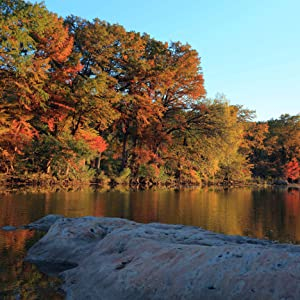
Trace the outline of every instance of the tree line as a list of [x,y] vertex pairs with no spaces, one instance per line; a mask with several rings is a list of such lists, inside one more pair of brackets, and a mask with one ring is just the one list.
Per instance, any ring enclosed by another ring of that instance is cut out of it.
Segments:
[[298,180],[300,155],[300,115],[283,115],[278,119],[261,122],[254,122],[255,113],[238,105],[231,105],[222,94],[212,99],[207,99],[199,55],[190,45],[177,42],[161,42],[148,35],[126,30],[121,26],[96,19],[91,21],[75,16],[70,16],[64,19],[51,12],[42,4],[34,4],[20,0],[2,0],[0,6],[0,171],[2,180],[25,180],[36,183],[47,182],[91,182],[138,185],[157,185],[246,182],[254,178]]

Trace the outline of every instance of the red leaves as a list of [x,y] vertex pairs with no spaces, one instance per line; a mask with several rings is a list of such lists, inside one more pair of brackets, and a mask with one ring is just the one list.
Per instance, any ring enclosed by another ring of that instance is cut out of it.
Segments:
[[53,132],[55,127],[54,118],[50,118],[47,122],[49,130],[52,132]]
[[292,160],[285,165],[285,172],[284,172],[287,179],[290,179],[294,181],[298,179],[299,179],[300,175],[300,167],[298,162],[296,158],[293,158]]

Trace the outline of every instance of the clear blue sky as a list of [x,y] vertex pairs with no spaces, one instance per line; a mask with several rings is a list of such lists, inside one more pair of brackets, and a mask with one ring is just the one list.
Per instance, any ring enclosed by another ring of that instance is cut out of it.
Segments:
[[49,0],[44,1],[48,9],[64,17],[73,14],[88,19],[97,18],[122,25],[128,30],[144,32],[161,41],[179,41],[190,44],[200,55],[208,97],[213,97],[218,93],[224,93],[229,100],[231,104],[240,104],[247,108],[256,110],[258,120],[266,120],[272,118],[277,118],[283,113],[296,114],[300,113],[300,0],[294,0],[127,0]]

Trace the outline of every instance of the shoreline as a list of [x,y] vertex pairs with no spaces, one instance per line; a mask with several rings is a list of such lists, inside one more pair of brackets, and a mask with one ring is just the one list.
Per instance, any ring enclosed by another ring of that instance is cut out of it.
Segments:
[[0,194],[11,194],[21,192],[28,192],[32,191],[45,192],[68,191],[74,191],[79,190],[85,188],[93,188],[97,190],[104,190],[106,191],[118,189],[137,190],[142,190],[171,189],[202,188],[215,188],[222,189],[245,188],[285,188],[300,189],[300,184],[298,183],[281,184],[271,183],[258,183],[254,182],[239,184],[224,185],[222,184],[210,184],[188,185],[189,184],[163,185],[142,186],[118,185],[112,186],[106,185],[102,185],[98,183],[93,182],[89,182],[81,183],[75,182],[67,184],[63,182],[57,182],[53,184],[48,184],[46,182],[39,184],[26,183],[18,184],[8,184],[0,181],[1,186],[0,190]]

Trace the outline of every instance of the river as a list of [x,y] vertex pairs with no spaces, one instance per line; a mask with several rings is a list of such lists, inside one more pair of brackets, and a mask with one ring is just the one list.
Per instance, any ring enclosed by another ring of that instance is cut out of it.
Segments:
[[[27,224],[48,214],[60,214],[70,217],[76,217],[89,215],[125,218],[144,223],[155,222],[198,226],[212,231],[234,235],[241,235],[269,239],[281,242],[300,243],[300,190],[292,188],[270,189],[236,188],[227,190],[210,188],[203,189],[128,191],[124,190],[106,191],[99,191],[88,188],[74,192],[25,192],[17,194],[0,195],[0,227],[8,225],[15,226]],[[49,278],[41,273],[32,265],[23,261],[27,249],[41,237],[40,233],[27,230],[5,231],[0,229],[0,299],[64,299],[61,295],[55,291],[59,283],[56,279]]]

